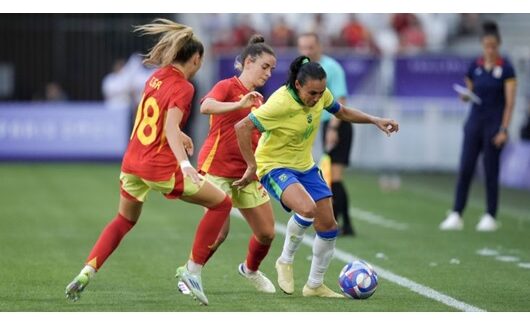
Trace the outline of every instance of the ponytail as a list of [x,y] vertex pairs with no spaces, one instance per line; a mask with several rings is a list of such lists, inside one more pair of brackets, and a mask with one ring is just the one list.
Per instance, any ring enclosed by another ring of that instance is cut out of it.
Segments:
[[304,85],[308,79],[312,79],[321,80],[327,78],[326,73],[319,63],[310,61],[309,57],[305,56],[300,56],[291,62],[288,79],[285,85],[289,88],[296,90],[295,86],[295,82],[298,80],[301,85]]
[[154,19],[152,23],[134,27],[134,32],[138,32],[142,35],[161,35],[158,41],[145,56],[144,64],[155,66],[167,66],[174,62],[181,63],[186,63],[196,52],[202,57],[204,50],[203,44],[194,34],[192,28],[166,19]]

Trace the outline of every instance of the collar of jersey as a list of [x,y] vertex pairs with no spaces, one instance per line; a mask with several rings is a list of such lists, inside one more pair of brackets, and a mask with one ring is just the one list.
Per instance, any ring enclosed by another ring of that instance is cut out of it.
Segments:
[[301,101],[299,97],[296,93],[292,88],[288,86],[287,89],[287,90],[289,93],[293,98],[296,102],[303,106],[305,106],[303,102]]

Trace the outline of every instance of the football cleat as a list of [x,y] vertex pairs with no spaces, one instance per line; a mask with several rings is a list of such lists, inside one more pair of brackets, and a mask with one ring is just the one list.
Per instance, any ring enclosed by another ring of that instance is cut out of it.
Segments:
[[186,266],[182,266],[177,268],[175,277],[176,277],[178,281],[182,281],[189,290],[192,297],[197,300],[203,305],[208,305],[208,300],[203,290],[202,283],[200,275],[193,275],[187,270]]
[[185,295],[189,295],[191,292],[188,288],[185,283],[179,280],[177,284],[177,287],[180,292]]
[[293,266],[294,265],[290,264],[281,263],[278,258],[275,265],[277,271],[278,277],[278,282],[279,286],[284,293],[289,294],[294,294],[294,285]]
[[314,297],[335,298],[346,298],[341,294],[337,293],[328,288],[327,286],[323,284],[316,288],[311,288],[306,284],[303,289],[301,294],[305,297]]
[[258,291],[266,293],[275,293],[276,290],[272,282],[260,271],[250,272],[251,273],[245,272],[245,267],[243,263],[241,263],[238,268],[239,274],[248,280]]
[[66,288],[65,293],[67,299],[72,301],[75,302],[80,299],[81,295],[81,293],[89,283],[89,276],[86,274],[78,274],[74,279]]

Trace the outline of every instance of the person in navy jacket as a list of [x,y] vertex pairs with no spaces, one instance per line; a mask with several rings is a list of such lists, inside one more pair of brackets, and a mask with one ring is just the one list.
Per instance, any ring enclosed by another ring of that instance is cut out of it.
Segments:
[[492,22],[484,22],[481,39],[483,55],[471,64],[465,78],[468,90],[473,92],[477,97],[461,94],[462,101],[471,102],[471,110],[464,126],[464,138],[460,161],[460,165],[453,210],[440,225],[440,230],[461,230],[464,224],[461,216],[465,208],[471,183],[478,158],[482,152],[485,177],[487,209],[475,229],[479,231],[496,231],[499,225],[495,219],[497,213],[499,193],[498,189],[500,156],[501,151],[508,138],[508,129],[512,116],[514,105],[516,86],[515,72],[510,62],[499,54],[501,39],[496,23]]

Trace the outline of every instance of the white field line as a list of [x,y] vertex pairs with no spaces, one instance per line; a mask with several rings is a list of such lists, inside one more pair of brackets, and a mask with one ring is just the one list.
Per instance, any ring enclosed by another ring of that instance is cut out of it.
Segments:
[[[467,304],[456,299],[441,293],[435,290],[393,273],[371,263],[378,274],[378,276],[398,285],[406,288],[425,297],[429,298],[461,311],[470,312],[486,312],[484,310],[472,305]],[[346,263],[359,258],[346,252],[336,248],[334,254],[334,258]],[[275,225],[275,230],[285,236],[286,232],[286,226],[277,222]],[[310,247],[312,247],[314,239],[308,235],[305,235],[302,243]],[[242,219],[243,218],[239,211],[233,208],[231,214]]]
[[353,219],[363,221],[372,224],[381,226],[386,228],[403,231],[408,229],[408,225],[400,222],[393,219],[389,219],[374,213],[354,207],[350,207],[350,211],[355,218]]

